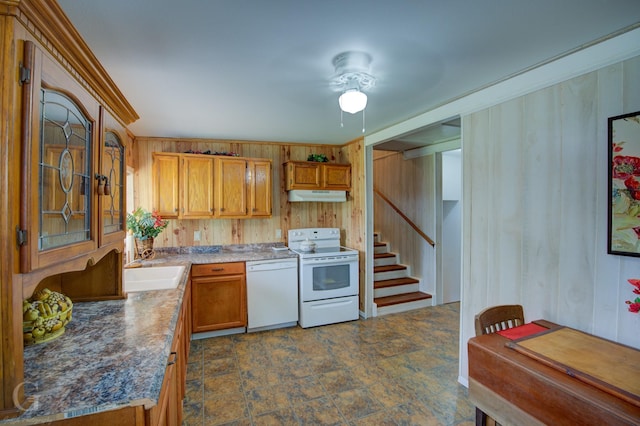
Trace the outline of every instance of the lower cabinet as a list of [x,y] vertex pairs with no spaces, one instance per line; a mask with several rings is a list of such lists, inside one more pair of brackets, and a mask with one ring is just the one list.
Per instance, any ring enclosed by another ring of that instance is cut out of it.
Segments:
[[158,404],[145,412],[145,426],[151,426],[178,425],[182,424],[183,406],[183,401],[186,391],[186,372],[191,332],[190,334],[191,324],[190,318],[191,306],[190,283],[187,283],[179,316],[175,331],[170,354],[168,359],[159,399]]
[[176,353],[172,351],[168,361],[159,399],[157,405],[146,411],[145,425],[149,426],[155,426],[176,425],[180,424],[178,421],[177,392],[176,363]]
[[247,326],[247,310],[245,266],[244,262],[214,264],[193,265],[191,270],[192,274],[192,332],[194,333],[219,330]]
[[137,406],[135,407],[128,407],[117,410],[101,412],[89,415],[75,417],[62,420],[52,421],[44,424],[50,426],[104,426],[123,425],[140,426],[144,424],[145,420],[145,412],[143,406]]
[[186,373],[191,334],[191,285],[189,281],[186,287],[180,312],[176,326],[159,398],[158,404],[147,410],[142,406],[126,407],[118,410],[108,411],[51,422],[46,424],[65,426],[110,426],[114,425],[131,426],[177,426],[182,424],[183,410],[183,401],[186,391]]

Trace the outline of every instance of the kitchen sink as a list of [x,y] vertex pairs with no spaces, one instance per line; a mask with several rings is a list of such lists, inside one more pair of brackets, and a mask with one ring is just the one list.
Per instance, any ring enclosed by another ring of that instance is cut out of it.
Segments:
[[175,289],[180,283],[185,267],[186,266],[160,266],[156,267],[147,267],[124,269],[124,292],[135,292],[161,290]]

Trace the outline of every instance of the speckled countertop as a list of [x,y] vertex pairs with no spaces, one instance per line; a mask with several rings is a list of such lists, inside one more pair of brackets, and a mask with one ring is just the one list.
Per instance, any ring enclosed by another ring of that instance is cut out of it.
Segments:
[[33,397],[33,403],[20,417],[0,422],[0,424],[35,424],[130,406],[144,405],[147,409],[157,404],[163,378],[191,264],[219,263],[273,259],[296,258],[296,254],[288,250],[278,251],[272,249],[271,245],[253,245],[194,247],[159,249],[154,259],[141,262],[143,267],[165,265],[186,265],[182,281],[176,289],[130,293],[127,299],[107,301],[74,303],[72,320],[61,337],[49,342],[26,347],[24,351],[25,394]]

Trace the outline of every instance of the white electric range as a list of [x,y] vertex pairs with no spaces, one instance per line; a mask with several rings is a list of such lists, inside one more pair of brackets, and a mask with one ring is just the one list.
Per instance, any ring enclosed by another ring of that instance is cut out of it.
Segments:
[[[305,228],[288,230],[288,245],[290,249],[299,255],[299,325],[304,328],[359,319],[359,304],[358,300],[359,288],[359,254],[357,250],[340,246],[340,228]],[[303,250],[308,246],[310,241],[316,244],[313,250]]]

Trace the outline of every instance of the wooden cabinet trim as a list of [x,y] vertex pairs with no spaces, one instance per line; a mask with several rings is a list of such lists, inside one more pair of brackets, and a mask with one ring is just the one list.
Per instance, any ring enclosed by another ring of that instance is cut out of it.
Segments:
[[79,35],[64,12],[56,2],[38,2],[31,0],[21,0],[15,4],[21,13],[15,13],[15,18],[26,28],[36,28],[38,31],[31,31],[31,36],[38,40],[48,51],[52,56],[56,58],[69,74],[74,75],[83,87],[91,93],[96,99],[105,104],[127,125],[139,119],[138,115],[115,84],[89,47]]

